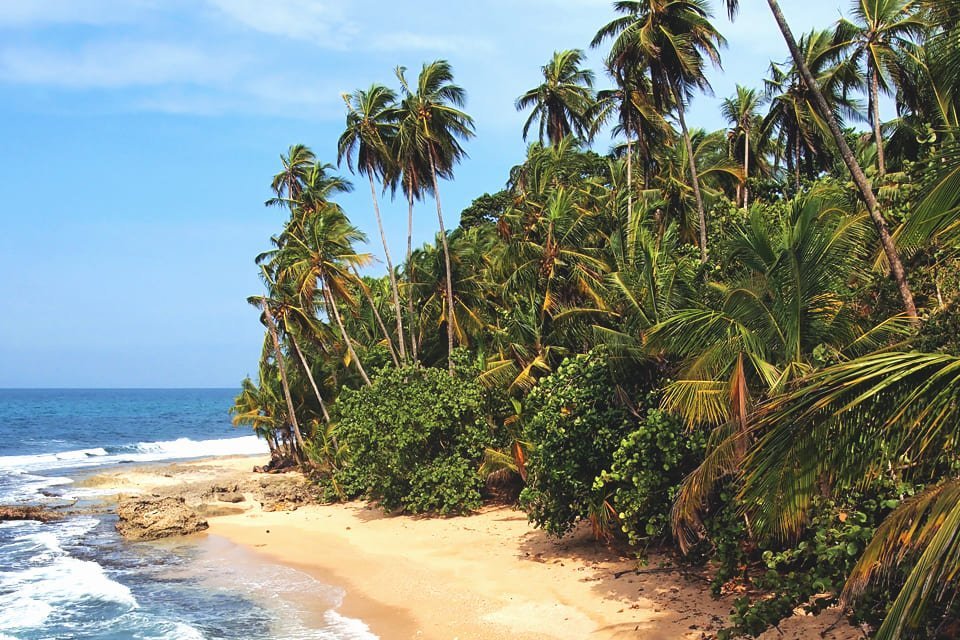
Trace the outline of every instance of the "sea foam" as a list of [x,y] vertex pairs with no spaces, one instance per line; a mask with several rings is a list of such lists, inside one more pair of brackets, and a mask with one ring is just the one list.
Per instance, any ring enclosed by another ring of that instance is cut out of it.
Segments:
[[0,471],[16,474],[33,471],[99,466],[129,462],[148,462],[225,455],[254,455],[268,452],[267,444],[255,436],[242,436],[235,438],[196,440],[186,438],[155,442],[142,442],[131,445],[113,447],[84,449],[28,455],[0,456]]

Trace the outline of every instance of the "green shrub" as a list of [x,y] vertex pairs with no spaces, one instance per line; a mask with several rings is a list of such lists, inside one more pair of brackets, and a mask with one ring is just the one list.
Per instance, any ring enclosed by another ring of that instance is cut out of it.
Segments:
[[609,504],[604,489],[594,488],[595,478],[611,464],[612,457],[630,428],[627,412],[617,401],[614,384],[607,363],[605,350],[595,349],[589,353],[566,359],[554,373],[541,380],[525,400],[529,418],[524,425],[524,438],[534,446],[527,464],[527,486],[521,494],[520,502],[532,522],[555,536],[563,536],[581,519],[591,519],[595,525],[609,521]]
[[[718,638],[754,637],[792,614],[797,607],[816,613],[835,603],[847,577],[881,522],[899,502],[897,492],[913,490],[910,486],[878,487],[867,494],[851,494],[841,501],[819,498],[810,514],[807,528],[795,544],[784,546],[770,544],[752,548],[744,545],[746,534],[743,519],[736,516],[731,501],[713,524],[717,545],[715,558],[721,565],[714,583],[715,593],[719,593],[726,582],[735,579],[757,596],[737,598],[730,618],[732,625],[719,633]],[[888,592],[873,594],[859,603],[854,616],[855,620],[876,623],[882,616],[890,596]]]
[[621,441],[620,446],[613,455],[612,465],[595,480],[594,489],[613,488],[613,505],[618,515],[622,531],[633,546],[646,542],[664,540],[669,537],[669,514],[681,480],[702,461],[706,438],[700,430],[689,434],[680,420],[655,407],[656,399],[652,394],[647,400],[646,416],[635,429]]
[[347,496],[364,496],[378,501],[387,510],[401,509],[411,513],[431,512],[440,514],[463,513],[479,507],[481,482],[477,472],[484,447],[490,436],[483,410],[485,400],[482,389],[473,377],[451,377],[447,371],[433,368],[404,367],[383,369],[375,376],[372,386],[357,390],[343,389],[335,404],[339,437],[348,448],[350,464],[334,478]]

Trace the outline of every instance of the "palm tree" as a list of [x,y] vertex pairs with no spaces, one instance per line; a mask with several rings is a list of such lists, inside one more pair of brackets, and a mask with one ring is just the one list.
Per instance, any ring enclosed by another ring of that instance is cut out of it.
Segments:
[[[813,97],[795,63],[771,63],[769,77],[765,81],[765,93],[771,104],[763,125],[763,131],[777,131],[788,170],[794,177],[796,192],[801,189],[801,176],[804,172],[811,178],[833,166],[833,146],[829,140],[829,130],[813,103]],[[849,96],[850,88],[861,83],[861,78],[857,66],[843,59],[843,49],[834,43],[834,34],[826,30],[813,30],[802,37],[799,43],[805,63],[817,80],[818,89],[830,106],[833,115],[841,125],[845,117],[858,117],[859,104]]]
[[281,206],[285,205],[292,211],[302,193],[306,179],[316,163],[316,158],[313,152],[306,146],[302,144],[290,145],[286,157],[282,153],[280,157],[283,169],[272,178],[271,189],[277,196],[264,203],[268,206]]
[[721,106],[722,114],[732,128],[730,133],[732,150],[742,145],[743,171],[743,178],[741,192],[743,209],[747,209],[749,204],[749,193],[748,182],[750,174],[750,160],[754,147],[761,148],[759,141],[751,137],[761,128],[762,120],[759,114],[759,109],[762,105],[764,99],[756,90],[737,85],[735,97],[725,99]]
[[416,88],[412,89],[405,77],[405,68],[397,68],[397,75],[403,90],[404,98],[400,106],[402,136],[408,145],[409,163],[425,159],[435,200],[446,269],[448,358],[448,364],[452,374],[453,368],[452,354],[454,347],[454,305],[450,253],[443,218],[438,181],[438,177],[452,177],[454,167],[466,154],[459,141],[470,139],[474,134],[473,119],[462,110],[466,96],[465,91],[453,82],[452,70],[448,62],[439,60],[422,66]]
[[406,353],[399,293],[396,276],[384,229],[374,181],[375,175],[385,180],[392,170],[391,148],[397,133],[397,124],[394,119],[396,95],[393,91],[382,85],[374,84],[367,90],[357,90],[352,95],[342,94],[348,110],[345,130],[338,141],[338,162],[346,158],[348,166],[353,171],[353,158],[355,154],[357,170],[368,177],[373,204],[384,251],[393,299],[400,359],[406,360]]
[[[881,212],[877,198],[862,168],[858,163],[843,134],[838,123],[805,62],[796,41],[777,0],[768,0],[768,3],[803,79],[814,98],[813,102],[819,114],[827,123],[832,136],[853,179],[865,201],[871,218],[877,230],[884,253],[904,304],[905,312],[914,323],[920,323],[916,307],[903,265],[890,234],[888,226]],[[727,0],[729,6],[736,7],[736,0]]]
[[318,289],[328,314],[336,323],[349,356],[365,384],[370,385],[370,380],[353,346],[353,342],[347,332],[338,305],[343,302],[349,309],[357,306],[352,290],[356,284],[353,269],[366,265],[371,259],[370,255],[355,252],[353,244],[366,241],[366,236],[350,223],[339,207],[329,203],[305,217],[303,225],[289,236],[288,243],[273,256],[272,262],[277,272],[278,281],[288,283],[294,288],[303,305],[313,306]]
[[627,190],[628,195],[627,204],[628,215],[632,215],[634,197],[633,180],[633,155],[634,135],[639,149],[644,178],[644,188],[649,181],[648,177],[652,147],[658,144],[663,144],[672,133],[671,127],[656,107],[655,102],[651,94],[649,80],[642,71],[634,68],[616,69],[607,64],[608,73],[616,80],[617,89],[599,91],[597,98],[597,126],[614,115],[617,123],[612,131],[616,135],[624,134],[626,138]]
[[695,90],[710,91],[710,85],[704,74],[704,57],[708,58],[716,65],[720,64],[719,48],[725,44],[725,40],[710,22],[707,3],[703,0],[621,0],[614,5],[616,11],[622,15],[601,28],[593,39],[591,46],[598,46],[609,37],[614,39],[609,58],[610,67],[620,70],[645,68],[649,71],[653,95],[659,108],[672,107],[676,112],[688,153],[690,178],[696,201],[699,219],[701,260],[707,261],[707,226],[706,213],[685,116],[685,109]]
[[523,126],[523,137],[525,141],[533,122],[539,122],[539,141],[543,143],[545,135],[554,146],[566,136],[573,134],[588,142],[593,136],[594,130],[592,114],[595,98],[592,90],[594,78],[593,72],[582,68],[585,56],[581,49],[555,51],[549,63],[542,67],[543,83],[527,91],[516,100],[516,110],[521,111],[532,108],[532,112]]
[[955,475],[960,387],[960,357],[951,354],[891,351],[874,353],[812,373],[791,391],[763,405],[753,429],[757,437],[743,461],[741,497],[758,535],[786,539],[799,532],[815,497],[825,492],[835,496],[892,473],[908,482],[933,482],[925,491],[905,501],[881,524],[849,577],[843,596],[847,602],[858,599],[869,584],[890,584],[885,579],[906,576],[875,638],[889,640],[904,637],[916,628],[931,603],[956,595],[960,533],[960,481]]
[[[907,315],[914,323],[919,324],[919,317],[905,271],[872,187],[845,138],[838,122],[805,61],[799,46],[777,0],[767,0],[768,5],[788,47],[802,79],[813,96],[813,103],[820,117],[824,119],[843,160],[850,172],[853,180],[865,201],[872,221],[877,230],[882,248],[899,291]],[[738,12],[739,0],[723,0],[731,19]]]
[[303,453],[306,447],[299,425],[291,392],[289,380],[277,329],[271,309],[272,300],[266,296],[253,296],[248,298],[248,302],[262,311],[261,319],[266,326],[271,339],[276,363],[280,373],[282,386],[288,412],[288,418],[293,430],[296,440],[296,447],[294,453],[295,459],[299,462],[303,462]]
[[729,248],[728,268],[740,274],[734,281],[710,284],[720,302],[678,311],[648,332],[648,344],[682,358],[681,375],[664,389],[663,407],[683,416],[691,424],[719,424],[711,441],[718,442],[728,438],[736,447],[715,447],[701,466],[683,484],[674,510],[675,528],[683,545],[690,541],[684,537],[699,522],[696,513],[718,478],[736,469],[750,425],[750,415],[755,399],[778,393],[816,368],[815,349],[848,358],[876,348],[885,339],[904,332],[905,326],[899,317],[874,327],[863,324],[858,310],[844,295],[848,280],[863,274],[867,265],[863,245],[869,229],[864,216],[848,213],[849,204],[840,190],[819,188],[794,198],[784,219],[772,222],[765,208],[754,206],[749,223],[735,233]]
[[879,107],[880,92],[888,94],[892,92],[891,84],[905,73],[900,64],[900,51],[912,48],[916,39],[922,37],[928,26],[917,11],[917,2],[913,0],[854,0],[852,11],[854,22],[842,18],[837,24],[836,39],[854,62],[865,66],[869,99],[869,118],[871,122],[877,151],[877,166],[880,179],[886,175],[886,168]]

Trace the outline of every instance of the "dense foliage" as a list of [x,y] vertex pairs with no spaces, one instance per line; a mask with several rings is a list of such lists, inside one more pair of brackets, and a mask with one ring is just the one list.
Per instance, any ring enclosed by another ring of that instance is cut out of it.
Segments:
[[388,510],[400,509],[412,513],[431,512],[441,514],[461,513],[480,507],[481,480],[476,471],[485,445],[489,442],[489,427],[483,412],[483,391],[474,381],[450,376],[438,369],[415,367],[384,369],[376,375],[372,385],[358,390],[344,389],[337,399],[338,435],[350,452],[350,465],[336,475],[338,482],[349,494],[374,499]]
[[[345,96],[346,127],[336,146],[336,160],[368,181],[387,274],[360,276],[374,256],[358,249],[367,238],[335,200],[352,185],[304,145],[290,146],[270,187],[287,219],[257,261],[266,290],[252,299],[266,328],[257,380],[245,380],[233,408],[234,419],[267,440],[277,463],[308,466],[334,494],[371,497],[388,509],[457,514],[478,507],[483,483],[523,486],[520,503],[535,524],[558,536],[589,520],[596,536],[640,547],[659,542],[711,567],[718,591],[741,590],[728,634],[756,634],[800,606],[838,605],[882,638],[933,637],[960,620],[955,602],[960,571],[960,379],[957,312],[960,279],[960,4],[957,0],[853,0],[847,18],[794,38],[773,0],[768,1],[790,52],[720,105],[727,128],[708,132],[687,121],[691,101],[710,87],[704,67],[719,62],[723,43],[706,0],[618,2],[590,46],[606,48],[602,75],[588,68],[582,49],[558,50],[542,68],[542,81],[519,96],[516,107],[528,113],[523,135],[537,138],[516,165],[460,214],[460,226],[446,230],[439,190],[453,177],[475,128],[448,62],[425,63],[415,77],[399,66],[395,90],[379,83]],[[439,232],[433,242],[414,248],[411,222],[427,198],[435,203]],[[381,224],[384,214],[407,217],[406,255],[399,260]],[[882,121],[883,95],[896,97],[896,117]],[[607,153],[590,146],[607,131],[618,141]]]
[[527,485],[520,497],[521,504],[528,512],[532,521],[555,535],[564,535],[581,519],[590,520],[597,531],[606,532],[609,528],[611,506],[603,486],[596,488],[594,482],[630,428],[627,412],[616,400],[616,391],[604,353],[597,350],[564,361],[555,372],[540,381],[527,397],[527,410],[530,416],[525,425],[524,436],[536,445],[527,463]]

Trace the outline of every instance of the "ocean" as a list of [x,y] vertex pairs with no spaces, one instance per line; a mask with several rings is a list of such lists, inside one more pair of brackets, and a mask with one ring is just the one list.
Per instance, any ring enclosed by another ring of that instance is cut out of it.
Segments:
[[[51,523],[18,521],[0,522],[0,640],[133,639],[318,639],[341,640],[376,638],[362,622],[336,613],[344,592],[292,568],[276,565],[221,538],[206,536],[133,543],[122,540],[114,530],[115,517],[108,513],[85,513]],[[69,390],[0,390],[0,505],[29,504],[51,506],[95,499],[96,490],[73,488],[75,478],[115,465],[266,452],[266,445],[248,432],[232,428],[227,411],[237,390],[228,389],[146,390]]]

